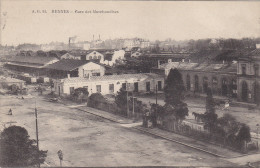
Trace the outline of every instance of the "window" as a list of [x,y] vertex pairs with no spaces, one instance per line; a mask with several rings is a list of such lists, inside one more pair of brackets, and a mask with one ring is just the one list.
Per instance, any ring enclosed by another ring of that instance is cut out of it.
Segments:
[[97,56],[94,56],[94,59],[97,59]]
[[126,90],[126,83],[122,83],[122,89],[125,90]]
[[199,91],[199,79],[197,75],[195,75],[195,91]]
[[135,82],[134,85],[134,92],[138,92],[138,82]]
[[162,89],[162,81],[158,81],[158,91],[161,91]]
[[70,87],[70,94],[73,94],[74,92],[74,87]]
[[114,93],[114,84],[109,84],[109,92]]
[[186,85],[188,92],[190,89],[190,75],[188,73],[186,81]]
[[146,82],[146,91],[149,92],[150,90],[150,82]]
[[218,82],[216,77],[213,77],[212,80],[213,85],[217,85]]
[[246,73],[246,64],[241,64],[242,70],[242,74],[245,75]]
[[96,91],[100,93],[101,91],[101,85],[96,85]]
[[100,73],[92,73],[92,76],[100,76]]
[[89,56],[89,60],[93,59],[92,58],[92,56]]
[[101,59],[101,56],[98,56],[98,59]]
[[255,64],[254,67],[254,74],[255,76],[259,76],[259,65]]

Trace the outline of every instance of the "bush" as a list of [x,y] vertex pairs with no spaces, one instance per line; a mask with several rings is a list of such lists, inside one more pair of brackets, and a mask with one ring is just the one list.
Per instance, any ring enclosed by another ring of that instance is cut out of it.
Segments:
[[99,106],[103,103],[107,103],[106,99],[105,99],[101,93],[93,93],[88,99],[88,103],[87,105],[88,107],[99,108]]

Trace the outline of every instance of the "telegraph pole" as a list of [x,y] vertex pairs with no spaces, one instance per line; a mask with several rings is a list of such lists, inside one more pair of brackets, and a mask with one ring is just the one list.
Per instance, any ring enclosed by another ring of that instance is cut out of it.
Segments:
[[37,153],[38,157],[37,155],[38,159],[37,157],[38,161],[38,167],[40,167],[39,158],[39,146],[38,133],[38,127],[37,114],[36,101],[35,99],[35,114],[36,128],[36,135],[37,149],[38,149]]

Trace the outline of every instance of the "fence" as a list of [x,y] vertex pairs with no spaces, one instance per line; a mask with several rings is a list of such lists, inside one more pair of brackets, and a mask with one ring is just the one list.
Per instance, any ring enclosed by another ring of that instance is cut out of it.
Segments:
[[209,131],[204,129],[198,129],[201,127],[195,127],[183,122],[181,124],[173,121],[163,121],[161,117],[157,117],[157,124],[159,128],[172,132],[189,137],[206,142],[222,147],[224,147],[235,151],[242,152],[244,153],[249,151],[258,149],[258,142],[253,140],[249,142],[244,142],[246,141],[240,142],[233,139],[231,140],[226,137],[220,135],[214,134],[209,133]]

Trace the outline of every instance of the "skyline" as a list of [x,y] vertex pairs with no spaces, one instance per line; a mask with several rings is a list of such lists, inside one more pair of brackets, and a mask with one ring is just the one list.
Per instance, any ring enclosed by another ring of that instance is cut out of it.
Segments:
[[[131,38],[138,37],[151,40],[163,40],[170,38],[178,41],[181,40],[213,38],[235,38],[239,39],[244,37],[255,38],[260,37],[260,2],[245,1],[243,2],[224,2],[226,1],[217,2],[213,1],[209,2],[186,2],[182,1],[176,2],[162,1],[119,1],[103,1],[101,2],[85,1],[7,1],[1,1],[1,45],[16,45],[26,43],[44,44],[52,42],[61,42],[68,43],[68,37],[78,36],[78,41],[91,41],[94,33],[96,38],[100,35],[102,39]],[[118,13],[93,13],[93,10],[97,10],[118,11]],[[71,13],[52,13],[52,10],[66,10]],[[45,10],[49,13],[33,13],[32,10]],[[91,13],[75,13],[75,10],[80,11],[91,11]]]

